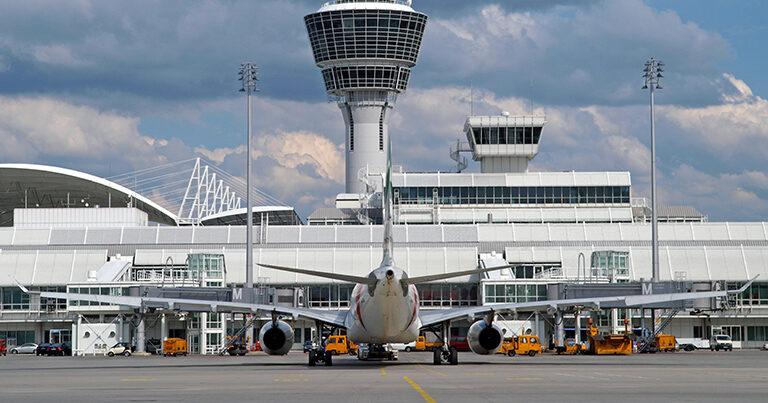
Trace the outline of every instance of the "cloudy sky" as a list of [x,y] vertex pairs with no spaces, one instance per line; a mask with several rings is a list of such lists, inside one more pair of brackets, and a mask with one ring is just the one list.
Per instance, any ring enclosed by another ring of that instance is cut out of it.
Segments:
[[[458,138],[469,108],[470,88],[474,88],[476,113],[546,113],[548,122],[533,170],[630,170],[636,196],[648,195],[649,139],[646,92],[641,91],[643,61],[653,55],[667,63],[665,88],[657,95],[660,198],[663,203],[694,205],[715,220],[764,220],[768,214],[768,83],[765,44],[768,39],[768,2],[757,0],[552,0],[415,0],[414,7],[430,16],[421,54],[407,93],[400,97],[391,125],[396,163],[412,170],[451,170],[447,146]],[[243,175],[244,102],[238,90],[237,69],[240,61],[251,60],[261,66],[261,90],[255,105],[255,173],[259,188],[296,207],[304,215],[329,202],[343,187],[343,122],[338,108],[325,97],[320,73],[313,63],[302,17],[318,8],[322,0],[136,1],[0,1],[0,162],[28,162],[63,166],[107,176],[202,155],[233,174]]]

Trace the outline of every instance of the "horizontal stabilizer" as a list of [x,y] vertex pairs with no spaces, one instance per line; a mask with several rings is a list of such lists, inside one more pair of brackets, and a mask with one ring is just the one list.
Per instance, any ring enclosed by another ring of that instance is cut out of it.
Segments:
[[503,265],[505,266],[500,266],[488,268],[467,270],[463,271],[424,276],[404,278],[400,281],[406,284],[416,284],[452,278],[469,275],[488,272],[498,270],[514,267],[513,265]]
[[319,271],[295,268],[260,263],[256,263],[260,266],[271,269],[282,271],[314,276],[351,283],[364,284],[371,284],[376,282],[376,278],[372,279],[367,277],[363,277],[341,274]]

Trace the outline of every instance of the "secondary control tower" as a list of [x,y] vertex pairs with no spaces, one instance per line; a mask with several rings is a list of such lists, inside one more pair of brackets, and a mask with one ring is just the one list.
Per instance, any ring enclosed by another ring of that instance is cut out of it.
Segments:
[[316,12],[304,17],[316,64],[321,69],[327,93],[336,98],[346,124],[346,193],[366,193],[365,184],[359,179],[370,173],[382,173],[386,165],[386,146],[388,142],[388,122],[398,94],[406,90],[412,67],[416,64],[426,23],[427,16],[413,10],[410,0],[335,0],[325,4]]

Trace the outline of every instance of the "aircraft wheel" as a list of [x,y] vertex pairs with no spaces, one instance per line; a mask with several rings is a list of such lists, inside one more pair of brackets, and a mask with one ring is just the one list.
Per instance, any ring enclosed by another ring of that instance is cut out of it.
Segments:
[[313,350],[309,350],[308,357],[308,366],[313,367],[316,365],[316,352]]
[[333,365],[332,361],[333,357],[333,354],[330,352],[326,352],[325,355],[325,366],[331,366]]
[[458,351],[454,348],[450,348],[449,364],[452,365],[458,365]]
[[437,349],[436,349],[434,350],[433,351],[433,364],[436,365],[441,365],[441,351]]

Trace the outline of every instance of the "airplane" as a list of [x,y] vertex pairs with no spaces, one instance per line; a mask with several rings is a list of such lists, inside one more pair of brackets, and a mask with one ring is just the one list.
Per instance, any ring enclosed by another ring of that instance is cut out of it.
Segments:
[[[502,343],[504,332],[494,321],[497,314],[523,309],[552,311],[557,309],[578,306],[599,308],[602,303],[621,308],[642,307],[667,302],[724,297],[743,292],[756,278],[737,290],[602,297],[594,298],[552,300],[421,311],[416,284],[493,271],[513,267],[510,265],[415,277],[409,277],[406,271],[396,265],[393,258],[392,166],[390,142],[388,146],[383,199],[384,218],[383,257],[381,263],[365,277],[259,263],[265,268],[320,277],[354,284],[349,311],[335,311],[261,304],[174,298],[95,295],[39,291],[40,297],[98,302],[142,309],[149,308],[178,309],[182,306],[189,312],[271,313],[271,320],[264,324],[259,331],[259,339],[262,350],[271,355],[286,355],[294,343],[294,330],[282,317],[300,318],[314,320],[318,326],[317,347],[308,352],[308,366],[314,366],[321,362],[326,366],[332,366],[332,355],[320,346],[321,326],[330,326],[332,330],[345,329],[349,340],[358,344],[367,343],[372,352],[382,352],[388,343],[409,343],[415,341],[422,330],[431,330],[443,340],[442,347],[433,351],[433,365],[458,365],[458,352],[447,343],[451,321],[465,318],[473,322],[468,331],[467,339],[471,352],[482,355],[490,355],[498,351]],[[32,292],[19,285],[27,294]]]

